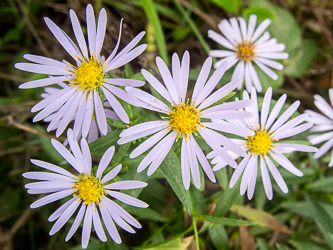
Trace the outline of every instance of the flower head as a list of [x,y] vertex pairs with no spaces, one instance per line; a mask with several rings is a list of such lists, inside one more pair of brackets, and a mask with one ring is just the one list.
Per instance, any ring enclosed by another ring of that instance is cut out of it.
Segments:
[[228,69],[230,68],[238,62],[232,76],[232,80],[241,78],[242,80],[237,89],[241,89],[244,79],[245,81],[246,88],[250,93],[253,84],[259,93],[262,91],[262,87],[259,78],[253,65],[253,62],[270,77],[274,80],[278,80],[278,75],[268,67],[280,70],[283,70],[283,65],[271,59],[284,59],[288,58],[288,53],[282,52],[285,48],[285,44],[278,43],[276,38],[270,39],[270,35],[268,31],[264,32],[271,22],[269,19],[264,20],[255,30],[257,15],[250,15],[248,27],[245,20],[241,17],[238,18],[239,24],[236,18],[231,18],[229,22],[224,19],[219,23],[218,27],[224,36],[221,35],[212,30],[208,30],[208,36],[218,43],[230,50],[212,50],[209,54],[210,56],[223,58],[217,62],[214,66],[216,68],[224,62],[228,62]]
[[[314,126],[310,130],[310,132],[325,132],[320,134],[314,134],[309,136],[308,139],[313,145],[325,142],[314,155],[314,158],[317,159],[321,157],[333,147],[333,110],[332,106],[333,102],[333,89],[329,89],[330,104],[323,98],[319,95],[314,96],[315,101],[314,102],[315,106],[322,112],[322,114],[315,112],[311,110],[304,111],[309,114],[309,121],[313,122]],[[333,158],[331,155],[331,159],[329,163],[329,167],[333,167]]]
[[57,220],[50,231],[50,236],[59,231],[79,207],[80,208],[65,240],[68,241],[76,231],[83,219],[82,240],[82,247],[86,248],[88,244],[90,236],[92,223],[94,227],[97,235],[102,242],[107,240],[100,218],[100,214],[108,232],[113,240],[119,244],[121,240],[114,223],[115,222],[122,228],[131,233],[136,233],[130,225],[141,229],[140,223],[114,201],[107,197],[108,195],[115,199],[130,205],[144,208],[149,206],[146,203],[123,193],[114,190],[118,190],[142,188],[148,185],[147,183],[131,180],[112,182],[112,179],[118,174],[121,169],[121,164],[115,167],[108,173],[102,177],[103,173],[109,164],[113,156],[115,150],[114,146],[110,147],[104,154],[97,168],[96,176],[92,172],[92,162],[88,144],[85,139],[81,139],[81,150],[77,141],[73,137],[73,132],[70,128],[67,133],[67,138],[73,154],[68,151],[62,144],[52,138],[51,142],[54,147],[62,156],[80,175],[74,175],[65,169],[49,163],[37,160],[30,160],[35,165],[53,172],[28,172],[23,174],[24,177],[29,179],[40,180],[39,182],[30,183],[25,185],[29,194],[41,194],[52,193],[32,203],[30,207],[35,208],[39,207],[68,196],[73,197],[60,207],[49,217],[49,221],[53,221]]
[[56,84],[62,85],[63,81],[67,82],[68,88],[64,88],[60,91],[53,94],[37,104],[32,108],[32,112],[40,111],[33,119],[34,122],[41,120],[58,110],[57,115],[48,127],[48,131],[56,129],[56,136],[61,135],[75,114],[75,122],[78,123],[75,133],[81,129],[83,138],[87,136],[91,123],[93,117],[96,117],[97,124],[102,135],[107,134],[107,123],[101,96],[105,97],[108,102],[120,119],[126,123],[129,123],[129,118],[117,97],[133,105],[138,106],[139,104],[138,100],[117,86],[131,86],[133,87],[142,86],[144,82],[132,79],[113,78],[109,78],[106,73],[120,67],[134,59],[144,51],[147,45],[144,44],[134,48],[144,35],[145,31],[139,34],[120,52],[116,55],[120,42],[121,28],[122,22],[121,20],[118,41],[113,51],[106,59],[101,53],[102,47],[106,30],[107,16],[104,8],[101,9],[96,28],[94,12],[92,7],[89,3],[86,10],[88,45],[87,45],[79,21],[74,11],[70,9],[70,16],[75,36],[79,47],[74,43],[68,35],[55,24],[49,18],[45,17],[45,21],[50,30],[62,46],[74,60],[74,64],[66,62],[61,62],[53,59],[40,56],[26,54],[23,57],[33,63],[18,63],[14,66],[19,69],[31,72],[51,75],[52,77],[31,81],[20,85],[20,88],[33,88]]
[[[294,102],[289,108],[278,117],[287,98],[286,93],[278,100],[270,113],[269,113],[272,95],[272,88],[270,87],[265,94],[260,115],[259,114],[256,90],[252,86],[251,96],[251,100],[255,103],[244,109],[253,113],[254,117],[249,119],[229,121],[228,119],[222,123],[236,124],[244,128],[249,128],[254,131],[254,136],[245,137],[242,139],[233,139],[234,143],[242,147],[247,153],[234,172],[229,184],[233,188],[243,172],[240,190],[242,196],[247,191],[248,198],[252,199],[254,193],[257,176],[259,161],[264,188],[268,199],[272,199],[273,195],[272,186],[267,167],[280,188],[284,193],[288,193],[288,188],[281,175],[271,159],[271,158],[284,168],[297,176],[303,176],[302,172],[293,165],[283,153],[290,153],[294,151],[311,152],[316,152],[317,148],[310,146],[292,143],[284,143],[281,140],[303,132],[314,126],[311,122],[302,124],[307,118],[308,114],[303,114],[289,120],[300,105],[299,101]],[[216,164],[212,170],[216,171],[221,169],[227,165],[214,151],[206,156],[213,159],[212,163]],[[250,98],[246,90],[243,94],[243,100],[249,100]],[[239,155],[229,151],[230,156],[234,159],[238,159]]]
[[184,187],[189,190],[191,174],[195,187],[200,188],[200,175],[198,161],[211,181],[216,181],[210,165],[196,141],[195,136],[200,135],[213,150],[229,164],[235,167],[236,163],[226,152],[226,148],[240,155],[245,155],[245,151],[217,131],[225,132],[245,136],[250,136],[254,134],[250,129],[212,122],[207,119],[222,119],[227,118],[232,119],[251,118],[252,114],[245,111],[237,111],[237,109],[243,108],[251,104],[250,100],[235,102],[223,103],[216,106],[212,105],[231,92],[239,84],[239,80],[233,81],[222,87],[212,94],[211,93],[218,83],[226,70],[227,63],[222,63],[208,80],[208,76],[212,65],[212,58],[210,57],[205,61],[194,88],[191,101],[186,99],[190,59],[189,54],[186,50],[181,61],[176,53],[172,56],[172,74],[159,56],[155,60],[165,86],[150,73],[142,69],[142,74],[155,90],[171,104],[169,106],[150,94],[138,89],[127,87],[126,90],[141,101],[141,107],[160,112],[164,115],[161,120],[147,122],[130,127],[122,132],[118,144],[123,144],[147,136],[154,134],[139,146],[130,154],[130,158],[135,158],[153,147],[138,166],[138,173],[150,165],[148,175],[152,175],[162,162],[170,150],[174,142],[178,139],[182,139],[181,152],[181,167]]

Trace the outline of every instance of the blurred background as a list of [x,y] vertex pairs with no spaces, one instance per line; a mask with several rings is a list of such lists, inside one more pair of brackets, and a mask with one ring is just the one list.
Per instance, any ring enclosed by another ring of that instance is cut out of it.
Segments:
[[[257,14],[259,22],[267,18],[273,19],[269,29],[272,37],[285,44],[290,59],[283,60],[284,70],[278,72],[280,78],[275,82],[263,74],[259,74],[264,90],[271,85],[274,89],[275,99],[287,92],[289,104],[296,100],[301,100],[300,113],[307,109],[318,111],[313,104],[313,95],[317,93],[328,99],[328,88],[333,87],[333,0],[243,0],[98,0],[94,1],[76,0],[0,0],[0,8],[0,182],[0,249],[6,250],[19,249],[80,249],[80,229],[68,243],[63,242],[71,224],[67,224],[60,232],[50,238],[48,233],[53,224],[47,221],[48,217],[61,203],[50,204],[39,209],[30,210],[29,205],[37,199],[37,195],[28,195],[24,187],[27,182],[22,176],[23,172],[37,170],[28,160],[34,158],[58,164],[62,159],[50,144],[50,138],[54,138],[54,131],[46,133],[47,124],[42,122],[32,123],[31,107],[40,100],[43,88],[20,90],[17,85],[46,76],[20,71],[13,67],[14,63],[26,61],[21,57],[25,54],[41,55],[59,60],[65,59],[71,61],[70,57],[54,37],[45,24],[43,17],[49,17],[71,37],[74,37],[69,16],[69,9],[74,9],[85,30],[85,8],[88,3],[92,4],[97,14],[99,9],[104,7],[108,15],[107,31],[102,54],[109,55],[113,49],[118,37],[120,19],[124,18],[120,50],[143,29],[147,32],[141,43],[148,43],[148,49],[130,64],[135,74],[142,68],[155,71],[155,58],[158,54],[166,61],[171,59],[172,53],[177,52],[180,56],[186,50],[190,51],[191,61],[190,79],[195,80],[200,68],[207,56],[210,49],[219,49],[218,45],[207,36],[207,31],[211,29],[218,32],[217,24],[223,19],[240,16],[247,18],[252,14]],[[284,194],[275,186],[273,201],[267,201],[262,185],[258,179],[254,200],[250,201],[245,197],[240,198],[239,204],[249,205],[258,212],[256,219],[260,220],[259,226],[247,228],[227,227],[214,232],[206,231],[201,234],[201,249],[329,249],[328,237],[333,238],[333,194],[333,169],[328,169],[329,154],[320,161],[313,160],[311,155],[304,153],[290,156],[292,162],[306,175],[301,178],[282,173],[289,187],[289,194]],[[121,235],[124,242],[120,247],[115,244],[100,244],[98,240],[91,239],[88,249],[124,249],[142,245],[153,232],[163,227],[170,228],[162,234],[165,239],[185,230],[186,223],[182,222],[181,227],[173,222],[141,220],[143,229],[133,236],[121,231]],[[228,184],[221,185],[208,182],[202,194],[206,198],[207,210],[217,202],[215,194],[226,188]],[[172,191],[162,179],[160,187],[165,187],[166,201],[160,201],[162,206],[154,208],[167,217],[172,215],[165,212],[168,205],[173,204],[175,198]],[[193,249],[193,244],[183,242],[179,246],[159,247],[149,249]],[[304,199],[305,192],[311,194],[315,199],[312,205],[318,210],[311,210]],[[146,200],[153,195],[150,190],[142,193],[142,199]],[[226,73],[221,84],[229,82],[232,70]],[[252,211],[246,211],[241,214],[230,215],[240,219]],[[122,72],[118,70],[115,74],[121,76]],[[149,89],[146,83],[144,88]],[[58,139],[63,140],[64,135]]]

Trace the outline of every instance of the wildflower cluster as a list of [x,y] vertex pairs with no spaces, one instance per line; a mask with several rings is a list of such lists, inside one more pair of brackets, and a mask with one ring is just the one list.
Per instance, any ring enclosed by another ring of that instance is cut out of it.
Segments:
[[[30,63],[18,63],[14,66],[21,70],[49,75],[49,77],[24,83],[19,88],[35,88],[57,84],[60,88],[46,87],[43,99],[32,108],[32,112],[39,112],[32,121],[44,120],[49,123],[47,131],[55,130],[58,138],[67,128],[67,139],[64,145],[52,138],[52,145],[77,173],[43,161],[31,160],[33,164],[51,172],[26,172],[23,177],[39,181],[25,185],[29,194],[49,194],[31,204],[31,208],[36,208],[66,197],[70,198],[49,217],[49,221],[56,221],[50,232],[50,236],[61,229],[77,210],[77,214],[66,238],[67,242],[77,230],[82,221],[82,247],[87,248],[92,225],[101,241],[107,240],[102,223],[113,240],[118,244],[122,241],[114,223],[130,233],[136,233],[132,227],[141,228],[140,223],[114,200],[136,207],[147,208],[148,204],[119,190],[144,188],[148,183],[136,180],[123,180],[118,175],[123,167],[111,161],[116,149],[113,145],[105,151],[97,167],[94,167],[88,144],[113,131],[106,119],[119,120],[128,126],[119,135],[118,146],[137,140],[136,147],[129,155],[130,160],[145,155],[137,165],[137,173],[147,169],[147,175],[151,176],[158,169],[173,147],[179,150],[182,181],[185,189],[189,190],[191,182],[199,189],[202,182],[202,169],[212,183],[217,181],[214,172],[229,166],[235,169],[229,183],[231,189],[240,178],[240,191],[242,195],[247,191],[248,198],[252,199],[255,189],[259,166],[265,191],[268,199],[272,199],[273,191],[269,171],[282,191],[287,194],[288,188],[277,167],[282,167],[298,177],[304,175],[284,154],[296,151],[315,152],[315,158],[322,156],[333,146],[333,132],[308,137],[312,145],[327,141],[319,150],[312,146],[282,141],[308,130],[318,132],[333,130],[333,109],[321,96],[315,96],[315,104],[327,117],[312,111],[296,116],[300,102],[296,101],[285,110],[286,94],[282,95],[276,102],[272,100],[273,90],[269,86],[264,95],[261,106],[256,93],[263,90],[254,63],[273,80],[279,77],[272,69],[282,70],[284,65],[272,59],[288,59],[288,54],[284,51],[285,45],[277,42],[266,30],[271,21],[266,18],[256,29],[256,15],[250,15],[248,26],[243,18],[222,20],[218,27],[223,35],[211,30],[208,31],[208,36],[228,50],[212,50],[203,64],[192,92],[189,88],[190,54],[186,50],[181,59],[176,52],[172,57],[171,71],[161,57],[156,57],[156,64],[160,77],[142,68],[141,73],[154,91],[154,95],[140,89],[145,82],[140,80],[110,77],[110,72],[130,62],[146,49],[147,44],[137,45],[144,36],[144,32],[140,33],[117,54],[120,43],[122,24],[121,20],[117,44],[111,54],[106,57],[101,53],[106,32],[107,18],[105,9],[101,9],[96,26],[93,8],[89,3],[86,12],[88,42],[84,36],[79,21],[74,11],[70,9],[70,17],[77,44],[63,31],[49,19],[45,17],[45,22],[55,37],[72,58],[73,63],[34,55],[23,55]],[[128,103],[134,106],[158,112],[160,116],[154,120],[133,124],[121,103]],[[244,80],[246,88],[242,93],[242,100],[219,102],[236,89],[242,89]],[[215,90],[226,71],[235,66],[231,81]],[[212,56],[222,58],[214,64],[215,71],[210,75],[213,64]],[[202,144],[207,144],[211,152],[205,155]],[[330,97],[333,105],[333,89],[330,89]],[[333,157],[328,166],[333,166]],[[209,159],[215,165],[212,169]],[[237,162],[238,157],[244,158]]]

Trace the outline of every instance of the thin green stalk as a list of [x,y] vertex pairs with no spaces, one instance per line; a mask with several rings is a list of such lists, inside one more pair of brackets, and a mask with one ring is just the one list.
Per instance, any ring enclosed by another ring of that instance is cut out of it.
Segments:
[[[187,22],[197,38],[203,47],[206,53],[208,54],[211,49],[207,43],[204,39],[200,32],[193,21],[189,15],[179,2],[178,0],[173,0],[175,4],[180,11]],[[213,58],[213,63],[217,62],[216,61],[216,58]]]
[[196,249],[199,250],[200,250],[199,243],[199,239],[197,227],[196,223],[196,219],[194,215],[192,215],[192,223],[194,230],[195,235]]
[[148,19],[154,30],[154,32],[156,36],[156,41],[159,48],[159,51],[162,58],[167,65],[169,64],[169,60],[167,52],[165,39],[164,34],[160,20],[154,4],[152,0],[141,0],[142,5]]

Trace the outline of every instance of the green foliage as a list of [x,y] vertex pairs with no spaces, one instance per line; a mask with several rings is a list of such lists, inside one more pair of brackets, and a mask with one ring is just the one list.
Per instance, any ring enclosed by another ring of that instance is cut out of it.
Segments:
[[249,18],[251,14],[257,15],[257,19],[258,21],[266,19],[269,19],[274,20],[275,17],[271,11],[267,8],[262,7],[258,6],[252,6],[254,7],[250,7],[243,10],[242,15],[243,16],[246,18]]
[[223,9],[224,9],[233,13],[237,13],[238,12],[241,5],[241,1],[239,0],[235,0],[231,1],[227,0],[211,0],[211,2],[215,4]]
[[167,65],[169,64],[169,60],[167,52],[165,39],[164,34],[159,17],[154,4],[152,0],[141,0],[142,5],[149,21],[150,23],[153,27],[155,35],[156,40],[159,48],[160,54],[162,58],[166,63]]
[[162,171],[166,179],[177,196],[183,205],[186,210],[189,214],[192,214],[192,203],[191,199],[190,192],[184,188],[181,171],[180,161],[179,160],[175,153],[171,150],[170,151],[160,166],[160,168]]

